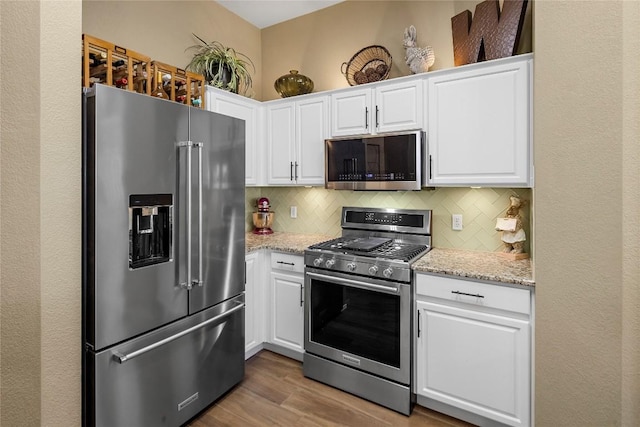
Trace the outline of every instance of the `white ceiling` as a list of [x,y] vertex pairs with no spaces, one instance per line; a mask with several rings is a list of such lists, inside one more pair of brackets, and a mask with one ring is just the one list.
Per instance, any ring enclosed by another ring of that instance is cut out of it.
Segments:
[[261,29],[325,8],[344,1],[345,0],[260,0],[256,1],[252,0],[217,0],[218,3],[250,23]]

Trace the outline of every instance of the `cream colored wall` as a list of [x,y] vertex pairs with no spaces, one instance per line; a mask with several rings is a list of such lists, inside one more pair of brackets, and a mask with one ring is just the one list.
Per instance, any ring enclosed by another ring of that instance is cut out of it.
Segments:
[[[314,92],[336,89],[350,86],[341,71],[342,64],[349,61],[360,49],[372,45],[382,45],[388,49],[393,59],[389,78],[410,75],[410,71],[405,62],[405,51],[402,45],[404,29],[411,25],[416,26],[418,46],[430,45],[434,49],[436,60],[431,70],[435,70],[453,67],[453,48],[451,32],[451,17],[468,8],[474,13],[476,1],[369,1],[351,0],[326,8],[314,13],[266,28],[262,32],[262,76],[264,84],[262,100],[280,99],[273,86],[276,79],[294,69],[314,80]],[[529,13],[518,52],[529,52],[531,44],[531,16]]]
[[81,36],[82,1],[54,1],[42,0],[40,26],[40,112],[40,174],[39,189],[40,205],[39,216],[40,226],[41,348],[40,354],[41,382],[41,408],[42,426],[80,426],[81,369],[80,339],[81,333],[81,229],[81,144],[81,96],[61,96],[60,75],[74,75],[81,67],[81,59],[78,55],[77,42]]
[[535,6],[534,123],[536,179],[534,220],[535,228],[536,326],[535,412],[536,425],[589,426],[640,425],[639,359],[640,355],[639,311],[639,183],[640,157],[638,151],[638,48],[640,17],[639,2],[607,1],[538,1]]
[[[313,188],[290,187],[284,188],[270,187],[246,193],[247,207],[251,213],[256,210],[256,199],[260,197],[268,197],[271,203],[271,210],[276,213],[272,230],[314,234],[326,234],[338,237],[341,233],[340,221],[342,206],[381,207],[403,209],[432,209],[433,246],[443,248],[456,248],[481,251],[502,251],[501,233],[495,230],[496,218],[504,216],[509,204],[509,195],[518,194],[524,200],[531,201],[531,189],[472,188],[441,188],[416,192],[338,191]],[[451,227],[451,217],[454,213],[463,215],[464,230],[454,232]],[[525,233],[530,237],[530,225],[529,204],[521,212]],[[290,218],[290,206],[297,206],[297,219]],[[247,228],[252,229],[251,215],[247,215]],[[529,252],[528,240],[525,248]]]
[[151,57],[151,58],[180,68],[185,68],[194,53],[186,48],[199,42],[192,36],[193,32],[206,41],[216,40],[248,56],[256,66],[256,72],[252,73],[254,98],[260,99],[262,94],[261,57],[261,33],[258,28],[243,20],[214,1],[104,1],[84,0],[83,4],[82,17],[83,32]]
[[80,68],[79,43],[81,32],[81,3],[77,1],[0,2],[1,71],[0,90],[1,95],[0,218],[0,319],[2,347],[0,351],[0,424],[8,426],[36,425],[59,426],[80,425],[80,160],[80,91],[71,93],[61,85],[61,76],[77,75]]
[[41,108],[39,102],[41,83],[39,76],[39,49],[30,50],[29,47],[39,46],[40,29],[40,3],[1,2],[2,70],[1,91],[2,107],[0,119],[2,123],[1,181],[2,187],[0,208],[2,212],[0,258],[2,268],[0,305],[2,318],[1,387],[2,425],[37,425],[40,421],[41,356],[41,276],[40,271],[41,255],[39,178],[40,174]]
[[619,215],[623,218],[622,235],[623,249],[622,332],[622,426],[640,425],[640,350],[640,250],[640,156],[640,72],[640,54],[640,2],[623,2],[623,30],[622,53],[624,58],[622,76],[624,89],[622,94],[623,110],[622,186],[622,208]]

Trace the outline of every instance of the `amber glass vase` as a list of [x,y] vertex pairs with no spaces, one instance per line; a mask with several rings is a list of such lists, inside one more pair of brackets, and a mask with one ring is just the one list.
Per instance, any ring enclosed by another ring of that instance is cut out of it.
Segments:
[[314,85],[313,81],[305,75],[299,74],[297,70],[290,70],[289,74],[281,76],[275,81],[274,86],[275,89],[283,98],[298,95],[310,93],[313,91]]

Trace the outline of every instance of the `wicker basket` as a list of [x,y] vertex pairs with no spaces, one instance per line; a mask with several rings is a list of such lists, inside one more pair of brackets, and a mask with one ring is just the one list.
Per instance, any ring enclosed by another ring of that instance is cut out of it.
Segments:
[[389,52],[385,47],[377,45],[373,45],[364,48],[357,52],[348,62],[344,62],[341,67],[341,71],[351,86],[383,80],[387,79],[388,77],[392,62],[392,58]]

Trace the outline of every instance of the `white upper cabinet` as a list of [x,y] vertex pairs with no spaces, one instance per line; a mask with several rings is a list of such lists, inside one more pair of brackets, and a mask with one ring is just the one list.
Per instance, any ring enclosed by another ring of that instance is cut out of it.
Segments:
[[324,185],[324,148],[325,140],[328,136],[329,106],[329,99],[326,95],[296,102],[296,157],[299,164],[299,168],[295,176],[297,184],[302,185]]
[[423,100],[422,79],[414,78],[397,82],[384,82],[364,87],[337,91],[331,94],[331,136],[335,137],[393,132],[418,129],[423,129]]
[[262,142],[264,133],[261,123],[262,110],[263,108],[260,102],[256,101],[212,87],[206,86],[206,105],[208,110],[236,118],[245,120],[245,136],[246,140],[245,151],[245,185],[250,186],[255,186],[264,185],[265,181],[264,172],[264,168],[261,160],[264,156],[263,149],[264,145]]
[[502,186],[533,187],[533,173],[531,139],[532,96],[531,91],[532,56],[528,54],[500,60],[470,65],[435,73],[427,79],[428,115],[428,151],[426,160],[429,167],[427,186]]
[[266,127],[268,152],[267,177],[267,185],[324,185],[324,141],[328,136],[329,98],[326,94],[318,96],[306,96],[296,101],[277,101],[267,103],[266,112]]

